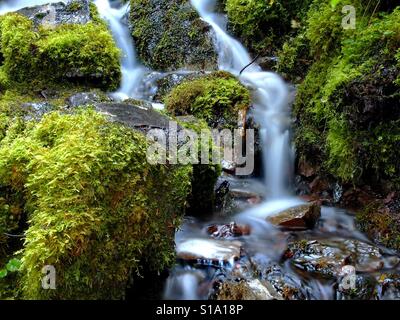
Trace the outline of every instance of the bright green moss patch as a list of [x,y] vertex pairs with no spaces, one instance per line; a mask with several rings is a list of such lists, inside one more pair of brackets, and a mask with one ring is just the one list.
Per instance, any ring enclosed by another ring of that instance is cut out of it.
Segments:
[[[90,109],[73,114],[48,113],[38,124],[31,122],[25,130],[13,136],[10,131],[0,144],[0,185],[22,194],[19,200],[20,208],[29,218],[25,244],[21,251],[21,279],[22,297],[36,299],[111,299],[123,298],[128,281],[144,269],[159,271],[174,262],[173,238],[175,230],[185,209],[187,196],[190,191],[192,166],[149,165],[146,160],[147,142],[142,134],[109,122],[102,116]],[[54,265],[57,272],[57,290],[45,290],[41,288],[42,269],[43,265]],[[2,222],[11,209],[0,211]],[[6,230],[12,227],[7,221]]]
[[250,103],[250,93],[235,77],[228,73],[224,72],[216,72],[198,79],[183,82],[172,90],[165,100],[167,111],[176,116],[189,115],[193,115],[198,118],[206,120],[209,126],[213,128],[230,128],[232,129],[237,127],[239,110],[248,110]]
[[[114,90],[118,85],[120,80],[119,50],[115,45],[112,37],[106,26],[102,23],[92,21],[84,25],[76,24],[62,25],[51,28],[42,26],[35,30],[32,21],[25,17],[17,14],[8,14],[0,18],[1,50],[4,59],[1,73],[8,78],[12,81],[32,85],[32,82],[49,83],[64,81],[74,81]],[[1,80],[0,86],[4,86],[5,81]]]

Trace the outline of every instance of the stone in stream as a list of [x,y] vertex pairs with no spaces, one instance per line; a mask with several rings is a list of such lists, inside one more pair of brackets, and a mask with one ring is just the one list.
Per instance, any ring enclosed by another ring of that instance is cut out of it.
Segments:
[[383,273],[378,276],[377,297],[380,300],[400,300],[400,274],[397,272],[392,273],[388,272],[387,273]]
[[178,258],[187,261],[202,261],[206,264],[232,263],[234,261],[239,259],[241,255],[241,250],[242,246],[241,242],[237,241],[227,241],[208,239],[190,239],[181,242],[177,244],[176,250]]
[[234,222],[229,223],[231,224],[219,225],[216,224],[208,226],[206,230],[208,234],[215,238],[222,238],[226,239],[243,236],[248,235],[249,235],[251,231],[250,226],[246,225],[239,225]]
[[285,229],[292,230],[299,230],[312,229],[315,225],[321,215],[321,207],[316,203],[309,203],[290,208],[268,217],[267,216],[267,220],[274,225]]
[[226,281],[221,283],[215,294],[215,300],[282,300],[282,298],[268,282],[257,279],[245,279],[247,280],[233,281]]
[[385,258],[379,248],[358,240],[352,240],[340,238],[316,240],[303,240],[289,243],[287,251],[284,256],[289,259],[294,266],[305,271],[315,273],[322,276],[339,278],[343,267],[349,265],[354,267],[356,272],[370,272],[393,267],[399,263],[399,259],[396,257]]

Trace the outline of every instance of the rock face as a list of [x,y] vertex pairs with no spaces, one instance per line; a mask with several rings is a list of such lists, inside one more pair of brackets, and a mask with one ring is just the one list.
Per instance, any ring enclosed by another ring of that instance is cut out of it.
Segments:
[[89,0],[71,0],[66,4],[62,2],[47,4],[24,8],[17,11],[17,13],[24,15],[34,22],[35,26],[43,25],[52,26],[63,24],[85,24],[92,19],[90,9]]
[[203,22],[195,11],[191,6],[189,1],[175,0],[131,0],[130,22],[133,36],[135,40],[137,52],[142,62],[153,69],[161,71],[168,71],[181,69],[196,70],[215,70],[217,66],[217,57],[214,51],[213,38],[209,26]]
[[285,229],[294,230],[299,230],[310,229],[314,227],[317,221],[321,215],[321,209],[319,205],[315,203],[306,204],[297,206],[283,211],[267,218],[268,221],[274,225],[281,227]]

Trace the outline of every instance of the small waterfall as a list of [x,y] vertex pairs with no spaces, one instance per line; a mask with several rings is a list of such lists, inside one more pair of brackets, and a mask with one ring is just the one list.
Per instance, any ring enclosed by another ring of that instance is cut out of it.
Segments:
[[120,1],[114,1],[118,7],[111,6],[112,0],[95,0],[94,2],[102,18],[109,22],[109,26],[113,34],[115,40],[122,53],[121,69],[122,77],[121,85],[118,91],[114,93],[114,97],[122,100],[131,97],[138,98],[142,97],[138,90],[138,89],[146,71],[146,69],[141,65],[136,56],[133,40],[128,26],[124,24],[123,20],[129,9],[129,2],[121,6]]
[[260,67],[256,64],[251,64],[241,75],[240,72],[243,68],[251,63],[250,55],[241,43],[227,34],[218,14],[214,13],[215,0],[191,0],[192,4],[203,20],[209,24],[214,30],[216,39],[216,48],[219,54],[219,68],[230,72],[238,76],[241,81],[254,89],[253,98],[256,116],[262,128],[261,135],[263,146],[264,167],[265,175],[265,183],[267,191],[267,195],[269,199],[277,199],[286,197],[290,194],[289,189],[289,184],[291,172],[291,165],[290,122],[288,106],[288,88],[282,79],[274,73],[262,71]]

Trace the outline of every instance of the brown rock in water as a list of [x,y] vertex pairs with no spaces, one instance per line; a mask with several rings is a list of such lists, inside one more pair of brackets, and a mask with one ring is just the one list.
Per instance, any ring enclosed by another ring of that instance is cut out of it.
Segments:
[[250,226],[246,225],[239,225],[234,222],[229,223],[231,224],[221,225],[211,225],[207,227],[207,233],[211,235],[212,237],[217,238],[226,238],[224,239],[238,237],[251,234],[250,233]]
[[321,208],[318,204],[314,202],[314,203],[305,204],[290,208],[267,218],[268,221],[274,225],[287,229],[292,230],[299,230],[312,229],[321,215]]

